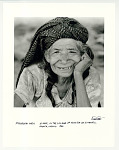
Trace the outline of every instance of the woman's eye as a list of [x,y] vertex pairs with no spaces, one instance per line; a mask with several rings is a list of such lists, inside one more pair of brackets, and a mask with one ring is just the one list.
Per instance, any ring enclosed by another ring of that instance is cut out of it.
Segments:
[[78,52],[74,51],[69,51],[69,53],[74,53],[74,54]]
[[55,54],[59,53],[59,51],[54,51],[56,52],[52,52]]
[[68,51],[70,53],[76,54],[77,52],[77,50],[73,48],[69,48]]

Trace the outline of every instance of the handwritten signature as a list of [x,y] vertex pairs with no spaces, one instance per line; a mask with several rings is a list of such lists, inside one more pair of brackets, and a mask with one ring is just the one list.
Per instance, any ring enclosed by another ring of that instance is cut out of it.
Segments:
[[92,116],[91,120],[101,120],[106,117],[96,116]]

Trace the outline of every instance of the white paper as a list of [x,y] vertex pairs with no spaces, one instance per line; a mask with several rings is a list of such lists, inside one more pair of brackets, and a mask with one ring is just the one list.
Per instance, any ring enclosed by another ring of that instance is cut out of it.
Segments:
[[[115,114],[115,101],[114,94],[115,86],[114,88],[115,74],[115,5],[112,3],[107,4],[105,3],[90,4],[86,3],[62,3],[58,4],[44,3],[4,3],[3,8],[3,84],[3,145],[6,147],[71,147],[110,147],[114,146],[114,130],[115,122],[114,118]],[[74,109],[66,108],[55,109],[51,108],[42,108],[38,109],[34,108],[30,108],[26,109],[22,108],[14,108],[13,104],[14,102],[14,18],[19,17],[58,17],[56,16],[79,17],[103,17],[105,22],[104,23],[105,27],[104,28],[105,32],[104,37],[104,98],[104,107],[100,108],[72,108]],[[57,123],[57,127],[50,127],[46,128],[38,127],[44,122],[49,124],[56,125]],[[91,120],[92,116],[100,117],[103,119],[95,121]],[[59,126],[63,123],[63,127]]]

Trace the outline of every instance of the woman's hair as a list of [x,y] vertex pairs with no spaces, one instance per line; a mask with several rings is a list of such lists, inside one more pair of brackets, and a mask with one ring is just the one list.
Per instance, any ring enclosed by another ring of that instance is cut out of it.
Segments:
[[[55,42],[59,39],[64,38],[69,38],[73,39],[82,43],[81,54],[82,55],[86,52],[93,61],[94,56],[93,53],[90,48],[86,43],[88,39],[88,30],[76,20],[72,18],[64,17],[58,17],[54,19],[53,19],[46,23],[37,30],[32,40],[29,50],[26,55],[23,62],[20,72],[19,72],[17,80],[16,85],[17,86],[21,74],[24,68],[36,63],[39,63],[39,67],[45,70],[48,74],[46,92],[47,96],[49,97],[52,103],[53,107],[55,107],[55,102],[53,97],[51,93],[52,87],[57,80],[57,76],[52,70],[50,67],[50,65],[45,59],[44,55],[46,50],[48,50],[52,45]],[[88,76],[89,72],[89,67],[83,74],[83,79],[84,79]],[[72,89],[75,90],[75,83],[72,84]],[[75,93],[75,91],[72,92]]]

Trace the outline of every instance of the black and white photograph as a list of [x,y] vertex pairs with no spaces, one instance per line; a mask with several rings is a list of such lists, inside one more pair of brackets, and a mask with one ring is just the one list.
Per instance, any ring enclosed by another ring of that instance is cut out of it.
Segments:
[[41,17],[39,18],[15,18],[14,21],[14,83],[15,83],[14,87],[15,91],[14,98],[14,107],[103,107],[104,105],[103,95],[104,91],[104,25],[104,18],[99,17],[99,18],[94,17],[94,18],[89,17],[87,18],[83,17],[83,18],[62,17],[48,18]]
[[25,3],[4,3],[3,8],[3,55],[3,81],[2,119],[2,141],[4,147],[29,149],[34,148],[63,148],[61,147],[70,148],[114,147],[115,139],[115,72],[115,3],[39,3],[35,2]]

